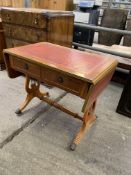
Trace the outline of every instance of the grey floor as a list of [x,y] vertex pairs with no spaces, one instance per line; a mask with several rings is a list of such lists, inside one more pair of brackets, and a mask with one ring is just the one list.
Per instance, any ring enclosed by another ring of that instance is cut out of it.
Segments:
[[[71,152],[68,148],[70,143],[82,124],[78,121],[73,119],[66,114],[41,102],[35,98],[25,111],[22,116],[16,116],[14,112],[25,97],[24,84],[24,78],[22,77],[13,80],[9,79],[5,71],[0,73],[0,175],[131,175],[131,119],[118,114],[115,112],[123,87],[112,82],[99,98],[97,105],[96,114],[99,117],[95,123],[85,136],[75,152]],[[79,98],[70,94],[67,94],[63,91],[56,88],[50,89],[44,88],[50,92],[52,98],[76,112],[82,113],[80,111],[83,101]]]

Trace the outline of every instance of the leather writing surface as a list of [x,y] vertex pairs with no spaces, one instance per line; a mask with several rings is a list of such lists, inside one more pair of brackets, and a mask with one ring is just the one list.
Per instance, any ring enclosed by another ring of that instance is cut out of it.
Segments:
[[86,52],[76,51],[76,50],[53,44],[44,42],[46,43],[39,43],[10,49],[5,50],[6,53],[12,54],[16,56],[23,57],[28,60],[42,64],[43,66],[46,65],[62,71],[68,72],[75,75],[80,78],[86,79],[93,82],[94,78],[95,79],[102,74],[102,73],[111,68],[112,65],[116,66],[117,62],[115,59],[109,56],[94,54]]

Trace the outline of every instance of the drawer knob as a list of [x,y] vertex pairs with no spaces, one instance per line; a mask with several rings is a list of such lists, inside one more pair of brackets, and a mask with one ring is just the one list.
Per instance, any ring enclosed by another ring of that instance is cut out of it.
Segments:
[[62,84],[64,81],[63,77],[59,77],[58,76],[57,81]]
[[27,70],[29,69],[29,67],[27,63],[25,64],[24,65],[24,69]]

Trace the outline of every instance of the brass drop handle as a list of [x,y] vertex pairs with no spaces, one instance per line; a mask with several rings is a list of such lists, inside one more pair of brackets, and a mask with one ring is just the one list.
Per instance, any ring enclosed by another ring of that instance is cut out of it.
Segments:
[[38,18],[35,18],[35,22],[34,20],[35,25],[38,25]]
[[57,81],[62,84],[64,81],[63,77],[59,77],[58,76]]
[[29,67],[27,63],[24,64],[24,69],[27,70],[29,69]]

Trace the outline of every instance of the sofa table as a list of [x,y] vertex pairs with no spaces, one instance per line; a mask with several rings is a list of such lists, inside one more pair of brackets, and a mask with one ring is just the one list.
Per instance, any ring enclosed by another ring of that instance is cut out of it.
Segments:
[[[4,54],[7,71],[10,78],[15,78],[23,74],[26,74],[26,79],[25,88],[27,92],[27,96],[24,103],[21,106],[15,113],[20,115],[25,108],[34,97],[38,97],[40,100],[44,101],[53,106],[69,114],[75,118],[82,121],[82,125],[80,129],[73,142],[71,143],[70,148],[71,150],[75,150],[76,147],[80,142],[82,138],[87,130],[96,119],[94,112],[97,98],[106,87],[111,79],[117,65],[117,61],[110,56],[104,56],[87,52],[83,52],[76,50],[53,44],[45,42],[33,44],[28,45],[4,50]],[[39,91],[41,81],[48,84],[62,89],[73,94],[82,98],[85,100],[82,108],[83,116],[79,116],[79,115],[67,109],[63,106],[48,98],[49,94],[47,91],[43,93]],[[34,79],[33,83],[31,80]]]

